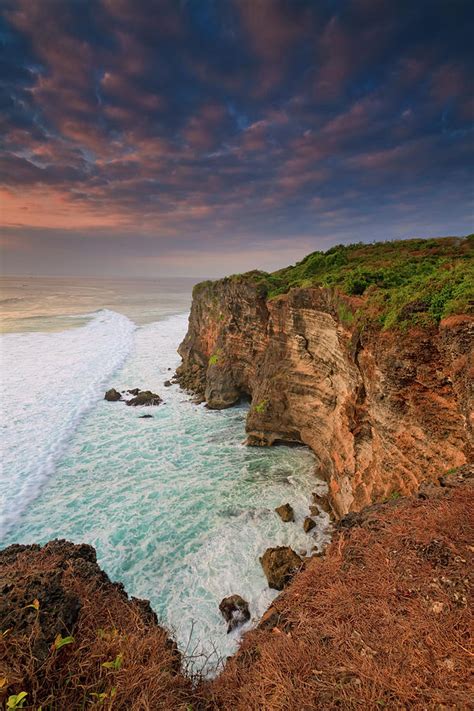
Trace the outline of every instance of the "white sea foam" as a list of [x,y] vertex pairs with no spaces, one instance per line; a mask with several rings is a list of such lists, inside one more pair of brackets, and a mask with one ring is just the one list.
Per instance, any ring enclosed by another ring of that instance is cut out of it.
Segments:
[[124,361],[132,345],[135,326],[128,318],[112,311],[103,310],[91,315],[91,321],[83,327],[58,333],[26,333],[2,335],[0,341],[2,374],[0,382],[1,410],[1,432],[0,449],[2,456],[2,474],[0,478],[0,539],[37,496],[46,478],[54,472],[55,465],[81,419],[103,394],[104,383]]
[[[130,594],[149,599],[163,623],[174,631],[181,650],[207,656],[215,649],[217,653],[209,658],[205,671],[212,674],[219,659],[235,651],[242,630],[227,634],[227,626],[219,612],[219,603],[224,596],[238,592],[249,602],[252,618],[248,626],[254,624],[277,593],[268,587],[259,559],[268,546],[290,545],[297,551],[308,551],[329,539],[328,517],[321,513],[311,534],[305,534],[302,526],[312,492],[326,487],[314,477],[315,458],[307,448],[249,448],[242,445],[247,404],[217,412],[193,404],[179,386],[163,387],[180,361],[176,349],[187,329],[187,315],[178,315],[136,329],[126,362],[105,381],[102,373],[95,405],[79,424],[58,463],[54,475],[8,535],[7,542],[42,542],[58,536],[96,546],[99,563],[113,579],[122,581]],[[80,338],[75,359],[56,387],[56,398],[66,416],[76,400],[69,390],[80,377],[77,370],[88,346],[95,355],[99,351],[119,355],[117,321],[108,332],[111,343],[96,343],[101,331],[91,332],[90,327],[67,332],[68,339],[81,331],[89,334],[89,341]],[[131,408],[121,402],[111,403],[101,400],[104,387],[152,389],[163,397],[164,403],[156,408]],[[282,523],[273,508],[288,501],[295,509],[296,523]],[[56,416],[48,410],[35,412],[34,443],[40,446],[41,417]],[[85,371],[90,378],[108,356],[96,356]],[[38,372],[30,353],[25,353],[27,371]],[[52,397],[49,387],[37,393],[39,399]],[[126,343],[132,337],[125,319]],[[71,355],[71,348],[64,350],[64,364]],[[25,366],[21,352],[16,350],[23,371]],[[139,419],[144,413],[153,415],[151,419]],[[57,376],[52,368],[47,380]],[[19,397],[23,402],[26,395],[22,390]],[[28,436],[28,424],[21,429]],[[202,657],[195,661],[200,668]]]

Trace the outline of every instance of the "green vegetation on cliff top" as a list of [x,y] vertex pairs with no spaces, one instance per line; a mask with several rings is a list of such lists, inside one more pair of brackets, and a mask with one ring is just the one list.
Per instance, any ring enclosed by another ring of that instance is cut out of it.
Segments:
[[341,302],[341,320],[349,323],[356,319],[378,321],[384,328],[413,325],[429,326],[454,313],[474,313],[474,234],[463,238],[455,237],[404,240],[366,244],[338,245],[325,252],[313,252],[295,265],[270,273],[256,271],[227,278],[232,280],[242,278],[251,279],[261,287],[265,296],[270,299],[287,292],[293,287],[327,287],[348,296],[362,298]]

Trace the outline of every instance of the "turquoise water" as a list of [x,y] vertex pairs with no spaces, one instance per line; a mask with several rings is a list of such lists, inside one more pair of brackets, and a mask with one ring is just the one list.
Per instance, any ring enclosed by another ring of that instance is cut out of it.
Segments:
[[[218,660],[236,650],[241,630],[228,635],[217,605],[224,596],[237,592],[249,601],[253,620],[245,628],[254,624],[276,594],[268,588],[258,558],[268,546],[287,544],[300,551],[324,544],[330,537],[327,516],[320,515],[317,527],[308,535],[301,529],[312,491],[324,491],[324,484],[314,478],[315,457],[306,448],[250,448],[243,446],[246,404],[219,413],[193,404],[178,386],[163,387],[180,361],[175,351],[187,328],[186,313],[137,327],[122,314],[102,310],[81,327],[58,333],[10,334],[2,337],[5,366],[19,363],[24,388],[6,414],[8,436],[4,439],[4,518],[9,526],[3,542],[43,542],[58,536],[95,545],[100,563],[113,579],[122,581],[130,594],[149,599],[162,621],[174,631],[181,649],[196,656],[195,664],[215,650],[205,668],[210,674]],[[109,403],[102,400],[105,387],[151,389],[161,394],[165,403],[155,408],[131,408],[122,403]],[[273,508],[288,501],[295,507],[296,524],[283,524]],[[139,418],[145,412],[154,416],[148,420]]]

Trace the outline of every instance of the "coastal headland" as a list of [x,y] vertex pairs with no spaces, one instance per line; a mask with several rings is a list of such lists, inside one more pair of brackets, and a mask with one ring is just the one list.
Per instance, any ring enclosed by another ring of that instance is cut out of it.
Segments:
[[[306,444],[312,449],[329,490],[327,500],[312,502],[330,511],[335,523],[333,541],[323,554],[297,556],[299,569],[283,579],[283,589],[255,629],[245,634],[237,654],[227,659],[216,679],[200,679],[186,674],[186,661],[145,600],[129,599],[121,584],[112,582],[98,566],[93,548],[62,541],[30,546],[12,545],[0,553],[0,699],[12,708],[51,709],[179,709],[183,711],[409,708],[413,709],[469,708],[470,630],[469,573],[472,568],[474,320],[473,236],[344,246],[312,254],[294,266],[269,274],[257,271],[195,286],[188,332],[179,350],[183,362],[176,375],[182,387],[213,410],[230,407],[244,397],[251,401],[246,425],[248,445]],[[278,514],[293,526],[291,507],[283,503]],[[246,601],[234,600],[244,618]],[[225,619],[232,624],[232,609]]]

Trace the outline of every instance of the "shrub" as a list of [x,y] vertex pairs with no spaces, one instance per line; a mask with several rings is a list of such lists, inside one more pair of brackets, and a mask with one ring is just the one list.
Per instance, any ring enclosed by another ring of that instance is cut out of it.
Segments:
[[[404,327],[416,324],[424,327],[437,324],[441,319],[452,314],[474,311],[474,237],[470,235],[464,238],[452,237],[424,240],[420,239],[382,242],[370,244],[337,245],[326,252],[313,252],[298,263],[270,274],[254,271],[250,277],[256,281],[261,294],[270,300],[294,287],[331,287],[351,296],[363,297],[367,307],[359,309],[359,316],[367,319],[368,314],[373,321],[385,328]],[[409,305],[421,301],[426,302],[426,310],[411,309]]]

